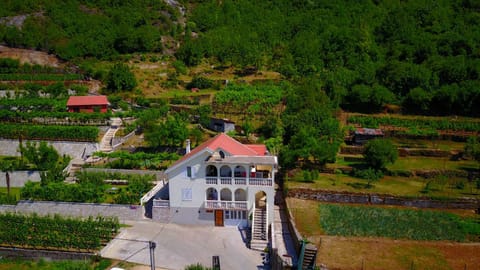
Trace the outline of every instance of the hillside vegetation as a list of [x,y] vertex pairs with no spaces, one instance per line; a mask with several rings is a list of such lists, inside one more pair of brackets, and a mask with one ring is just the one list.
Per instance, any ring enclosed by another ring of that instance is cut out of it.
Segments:
[[16,0],[14,1],[3,1],[0,13],[0,40],[13,47],[24,47],[51,52],[66,60],[78,57],[86,57],[91,56],[104,59],[119,54],[137,52],[157,52],[162,50],[161,36],[176,33],[177,26],[174,22],[180,14],[178,10],[159,0],[125,1],[102,1],[80,0],[58,1]]
[[[187,34],[184,44],[177,53],[177,57],[189,65],[197,65],[203,57],[211,58],[228,65],[252,66],[277,70],[286,77],[294,80],[307,78],[318,82],[317,90],[324,90],[335,104],[347,110],[367,112],[380,111],[385,103],[401,104],[407,112],[414,113],[444,115],[454,114],[476,116],[480,115],[479,107],[474,104],[480,104],[480,61],[479,56],[480,32],[477,27],[480,20],[478,1],[441,0],[401,1],[295,1],[283,0],[271,1],[233,0],[217,1],[201,1],[194,9],[187,24]],[[195,31],[199,36],[188,34]]]

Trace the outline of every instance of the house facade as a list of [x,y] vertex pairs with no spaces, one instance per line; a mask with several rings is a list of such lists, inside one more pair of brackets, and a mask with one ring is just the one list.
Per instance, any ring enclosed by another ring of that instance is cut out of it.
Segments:
[[107,112],[109,103],[107,97],[102,95],[103,96],[70,96],[67,102],[67,108],[68,112],[89,112],[87,113],[99,112],[103,113]]
[[[225,134],[221,133],[191,151],[187,150],[186,155],[176,162],[165,171],[168,182],[168,205],[170,213],[170,221],[179,224],[199,224],[215,226],[233,226],[246,227],[255,223],[260,235],[265,239],[268,234],[268,226],[273,222],[274,206],[274,179],[277,168],[277,160],[276,156],[269,155],[265,145],[254,145],[242,144]],[[165,200],[160,200],[157,195],[153,195],[153,207],[165,207]],[[147,196],[144,201],[150,200]]]

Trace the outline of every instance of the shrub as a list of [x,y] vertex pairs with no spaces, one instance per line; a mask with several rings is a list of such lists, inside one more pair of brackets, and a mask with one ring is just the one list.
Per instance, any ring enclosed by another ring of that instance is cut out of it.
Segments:
[[364,159],[368,166],[378,170],[384,170],[387,164],[393,164],[398,157],[398,151],[391,141],[386,139],[375,139],[368,142],[365,146]]

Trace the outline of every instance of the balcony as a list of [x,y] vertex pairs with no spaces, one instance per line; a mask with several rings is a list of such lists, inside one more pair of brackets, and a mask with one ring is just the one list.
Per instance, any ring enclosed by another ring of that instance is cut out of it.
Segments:
[[245,201],[224,201],[206,200],[205,203],[205,208],[210,209],[217,209],[236,210],[247,210],[247,202]]
[[226,185],[239,185],[260,186],[273,186],[273,179],[271,178],[256,178],[234,177],[224,177],[208,176],[204,178],[207,185],[219,185],[217,184]]

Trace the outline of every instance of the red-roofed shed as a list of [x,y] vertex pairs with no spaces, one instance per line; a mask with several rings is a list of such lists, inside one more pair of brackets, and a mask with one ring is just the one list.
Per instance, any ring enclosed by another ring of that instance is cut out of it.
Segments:
[[68,112],[100,112],[104,113],[107,112],[108,104],[107,96],[70,96],[67,102],[67,106]]

